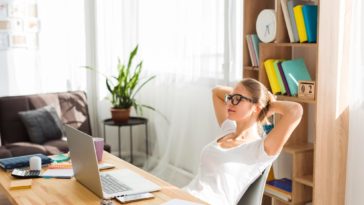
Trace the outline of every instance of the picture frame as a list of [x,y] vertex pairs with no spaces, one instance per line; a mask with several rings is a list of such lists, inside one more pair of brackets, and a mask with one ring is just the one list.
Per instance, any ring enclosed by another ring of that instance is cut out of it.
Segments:
[[7,50],[9,47],[9,37],[8,33],[4,32],[1,32],[0,35],[0,50]]
[[9,47],[14,48],[26,48],[27,46],[27,36],[23,34],[11,34],[13,35],[9,35]]
[[0,3],[0,19],[3,19],[8,17],[8,4],[6,3]]
[[314,100],[315,98],[315,81],[298,81],[299,85],[298,86],[298,97],[300,98]]

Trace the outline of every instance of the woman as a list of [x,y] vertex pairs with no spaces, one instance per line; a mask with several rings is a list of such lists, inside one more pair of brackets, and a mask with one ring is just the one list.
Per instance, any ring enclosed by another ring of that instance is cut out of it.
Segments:
[[[291,134],[300,122],[303,111],[302,107],[299,103],[284,101],[276,101],[274,97],[263,84],[253,79],[245,79],[236,85],[234,89],[227,87],[219,86],[213,89],[213,100],[216,117],[219,124],[223,131],[223,135],[217,139],[205,146],[201,154],[201,160],[197,176],[183,189],[210,204],[223,205],[230,205],[237,204],[251,183],[257,179],[265,168],[269,166],[278,156]],[[282,115],[279,121],[268,135],[261,134],[260,128],[262,123],[270,116],[275,113]]]

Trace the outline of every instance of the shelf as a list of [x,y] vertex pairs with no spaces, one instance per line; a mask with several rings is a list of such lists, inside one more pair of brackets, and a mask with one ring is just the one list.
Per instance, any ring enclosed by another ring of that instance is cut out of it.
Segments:
[[277,95],[278,100],[291,101],[303,103],[314,104],[316,104],[316,102],[313,98],[313,100],[309,99],[297,98],[299,97],[291,96]]
[[274,195],[270,194],[266,192],[264,192],[264,195],[275,199],[285,204],[290,205],[292,204],[291,201],[286,201]]
[[244,70],[257,71],[259,71],[259,67],[251,66],[244,66],[244,68],[243,66]]
[[306,143],[304,144],[298,144],[288,145],[284,146],[283,151],[284,151],[288,153],[293,154],[301,152],[313,151],[314,149],[314,144],[310,143]]
[[317,43],[260,43],[261,46],[274,47],[278,46],[283,47],[302,47],[313,48],[317,48]]
[[307,186],[313,187],[313,175],[305,175],[307,176],[303,176],[297,177],[293,180],[297,182],[298,182]]

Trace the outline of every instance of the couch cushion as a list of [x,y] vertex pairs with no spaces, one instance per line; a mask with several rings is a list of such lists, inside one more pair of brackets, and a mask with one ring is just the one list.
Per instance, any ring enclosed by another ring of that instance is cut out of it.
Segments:
[[12,156],[11,152],[7,149],[5,147],[1,146],[0,149],[0,158],[7,158]]
[[17,112],[29,110],[29,105],[27,96],[12,96],[8,97],[0,97],[0,123],[1,141],[3,145],[10,143],[23,141],[29,141],[29,137],[27,133],[26,129],[21,120]]
[[86,96],[85,92],[79,91],[72,91],[74,92],[60,93],[58,94],[61,111],[62,114],[61,119],[65,125],[66,124],[67,124],[84,132],[90,135],[92,135],[91,130],[91,125],[90,125],[88,109]]
[[43,144],[44,146],[48,146],[57,147],[60,151],[65,153],[69,151],[67,141],[63,140],[50,140],[52,141],[48,141]]
[[18,143],[14,143],[6,145],[5,144],[5,148],[6,148],[11,152],[13,156],[19,156],[32,154],[39,153],[43,154],[48,155],[47,149],[44,146],[28,142],[16,142]]
[[42,144],[47,141],[51,140],[60,139],[63,135],[62,129],[62,125],[54,107],[50,106],[45,107],[34,110],[19,112],[19,114],[26,128],[31,142],[38,144]]

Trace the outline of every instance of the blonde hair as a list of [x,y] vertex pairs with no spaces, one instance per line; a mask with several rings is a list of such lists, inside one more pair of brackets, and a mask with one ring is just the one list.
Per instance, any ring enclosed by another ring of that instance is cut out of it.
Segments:
[[269,109],[270,101],[270,97],[268,89],[260,82],[254,79],[250,78],[246,78],[240,81],[240,82],[247,91],[251,94],[252,102],[262,108],[258,116],[257,121],[262,123],[266,121],[266,116]]

